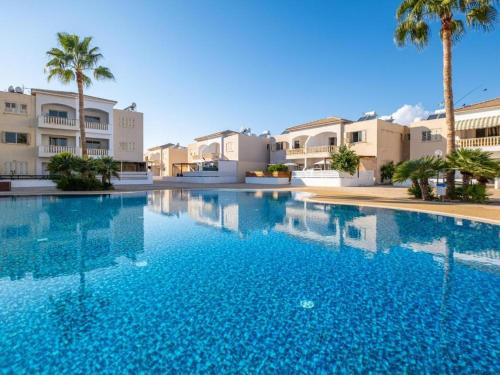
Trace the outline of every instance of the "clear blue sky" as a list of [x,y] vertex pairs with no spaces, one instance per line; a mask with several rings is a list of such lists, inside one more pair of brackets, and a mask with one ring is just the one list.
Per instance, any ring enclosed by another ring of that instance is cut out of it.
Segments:
[[[257,133],[267,129],[276,134],[291,125],[331,115],[355,119],[363,112],[375,109],[380,115],[390,114],[404,104],[422,104],[425,109],[434,111],[442,100],[441,65],[441,48],[436,27],[430,46],[421,52],[412,47],[399,49],[393,44],[394,14],[399,0],[365,1],[277,1],[211,0],[145,1],[46,1],[1,1],[0,32],[3,36],[0,87],[5,90],[10,84],[57,89],[69,89],[56,82],[47,83],[44,75],[45,51],[56,44],[55,33],[61,31],[93,36],[105,57],[103,63],[111,68],[116,77],[116,82],[96,83],[88,90],[88,94],[116,99],[122,108],[134,101],[145,115],[145,147],[166,142],[190,143],[193,137],[228,128],[237,130],[244,125]],[[500,35],[498,30],[488,34],[472,31],[455,47],[454,88],[457,99],[478,85],[488,87],[486,94],[479,91],[469,97],[468,102],[500,96]]]

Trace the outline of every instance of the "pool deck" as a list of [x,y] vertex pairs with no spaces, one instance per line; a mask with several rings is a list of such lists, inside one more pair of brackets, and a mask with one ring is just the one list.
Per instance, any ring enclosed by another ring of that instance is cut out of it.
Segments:
[[[410,198],[407,193],[407,189],[389,186],[357,187],[331,188],[278,186],[266,185],[231,184],[212,184],[208,185],[155,181],[154,185],[141,185],[117,186],[116,190],[104,193],[116,193],[171,189],[227,189],[307,192],[313,194],[307,199],[317,202],[356,205],[375,207],[380,207],[434,213],[471,219],[500,224],[500,190],[489,189],[490,199],[487,204],[479,204],[455,202],[426,202]],[[17,188],[10,192],[0,192],[0,196],[62,195],[80,195],[100,194],[104,192],[61,192],[54,188]]]

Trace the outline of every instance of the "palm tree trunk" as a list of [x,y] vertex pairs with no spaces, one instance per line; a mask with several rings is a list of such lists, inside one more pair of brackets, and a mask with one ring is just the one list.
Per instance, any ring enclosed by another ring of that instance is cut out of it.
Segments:
[[421,190],[422,196],[422,200],[426,201],[430,200],[430,198],[428,186],[428,180],[426,179],[420,179],[419,181],[419,185]]
[[[444,102],[446,115],[447,135],[447,145],[446,149],[448,156],[455,150],[455,128],[454,109],[452,83],[452,47],[451,38],[452,38],[450,25],[451,17],[442,18],[442,24],[441,33],[443,49],[443,76]],[[448,198],[453,197],[455,188],[455,171],[451,170],[447,172],[447,189],[446,193]]]
[[77,73],[78,96],[79,102],[79,113],[80,135],[80,146],[82,151],[82,155],[85,159],[88,155],[87,150],[85,130],[84,104],[83,80],[82,73],[78,72]]

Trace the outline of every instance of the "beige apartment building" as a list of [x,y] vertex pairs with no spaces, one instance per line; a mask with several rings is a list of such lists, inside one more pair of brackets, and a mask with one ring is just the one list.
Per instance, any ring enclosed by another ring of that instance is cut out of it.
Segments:
[[[478,148],[492,153],[494,158],[500,158],[500,98],[496,98],[460,108],[455,111],[456,148]],[[426,120],[415,122],[410,127],[411,135],[410,158],[415,159],[427,155],[446,156],[446,145],[447,135],[446,122],[444,112],[439,111]]]
[[[41,175],[47,173],[46,168],[51,157],[61,152],[68,152],[81,156],[78,105],[78,95],[72,92],[38,89],[31,89],[31,94],[25,94],[21,89],[15,90],[10,88],[8,92],[0,92],[0,130],[1,134],[0,157],[0,175]],[[122,171],[140,171],[146,169],[143,160],[143,114],[133,110],[136,106],[123,110],[115,109],[116,101],[90,96],[84,96],[85,113],[86,143],[90,157],[112,156],[121,163]]]
[[179,144],[168,143],[166,144],[150,148],[146,152],[144,158],[150,171],[154,177],[161,177],[176,176],[183,171],[183,165],[188,163],[188,152],[187,148],[179,145]]
[[227,130],[195,138],[195,143],[188,145],[188,163],[192,165],[196,165],[198,170],[204,170],[208,172],[215,169],[222,173],[227,173],[227,175],[234,175],[238,181],[243,181],[247,171],[258,170],[265,170],[269,162],[269,139],[267,134],[259,135],[253,135],[249,128],[239,132]]
[[355,122],[338,117],[330,117],[287,128],[282,134],[272,137],[270,151],[270,159],[272,164],[280,163],[289,165],[292,169],[299,170],[330,169],[328,160],[333,152],[337,150],[339,146],[345,144],[351,147],[361,158],[360,171],[373,171],[376,182],[380,182],[380,167],[390,161],[397,163],[409,157],[409,131],[407,127],[388,121],[378,119],[375,113],[369,113]]

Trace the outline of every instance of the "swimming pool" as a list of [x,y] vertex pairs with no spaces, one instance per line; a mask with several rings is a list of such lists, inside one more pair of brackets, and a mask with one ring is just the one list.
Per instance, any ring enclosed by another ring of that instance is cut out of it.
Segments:
[[0,199],[0,367],[4,373],[43,372],[129,372],[148,371],[187,373],[322,373],[342,372],[411,373],[499,373],[500,326],[500,227],[466,220],[402,211],[309,203],[287,193],[170,190],[96,197],[40,197]]

